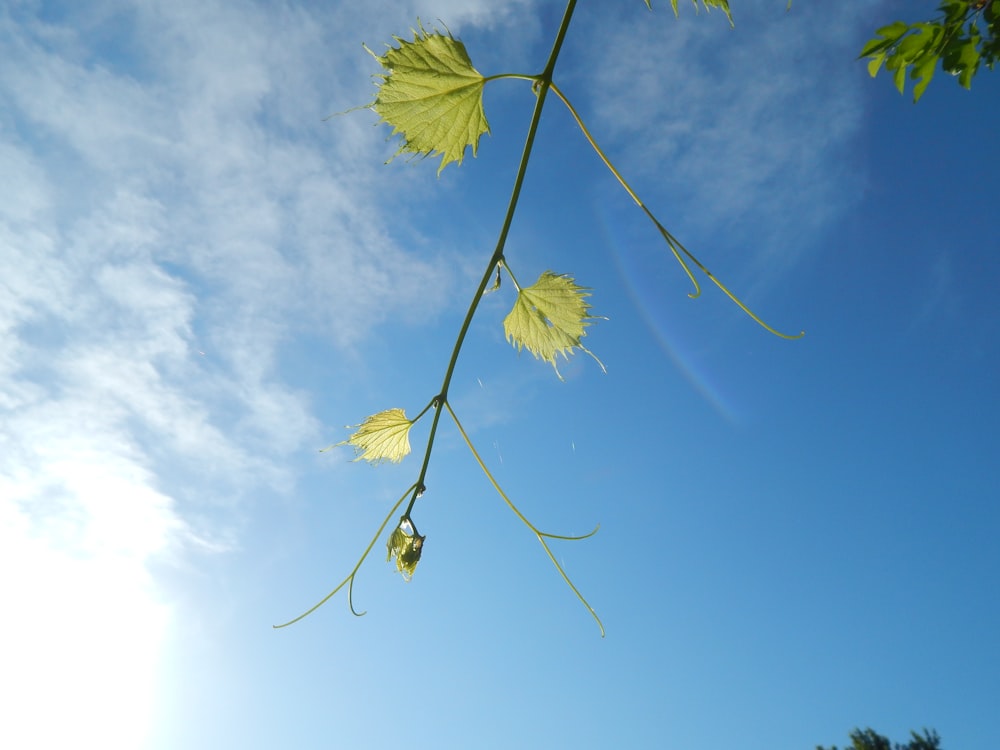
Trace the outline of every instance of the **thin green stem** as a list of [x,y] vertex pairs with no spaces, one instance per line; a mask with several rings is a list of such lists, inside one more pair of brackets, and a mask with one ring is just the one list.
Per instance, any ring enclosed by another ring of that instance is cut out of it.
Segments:
[[507,209],[494,251],[469,306],[456,340],[443,380],[440,392],[436,398],[436,410],[430,427],[427,444],[419,475],[403,517],[409,518],[416,500],[423,490],[439,422],[442,403],[446,403],[451,382],[462,347],[473,318],[496,266],[502,258],[509,230],[515,213],[548,90],[551,85],[553,71],[576,5],[576,0],[568,0],[558,32],[545,67],[539,76],[527,78],[535,82],[536,101]]
[[555,84],[550,82],[549,86],[553,92],[563,103],[598,156],[628,194],[654,224],[667,243],[676,259],[687,274],[695,289],[689,296],[694,298],[700,295],[700,287],[693,273],[682,256],[686,257],[701,271],[733,302],[764,329],[779,337],[787,339],[795,339],[804,336],[804,331],[796,335],[781,333],[766,323],[720,281],[675,237],[664,227],[634,191],[597,143],[576,110],[567,98]]
[[509,73],[505,73],[501,74],[494,74],[483,78],[483,85],[491,81],[503,79],[513,79],[526,80],[534,82],[538,82],[540,80],[540,76],[536,75]]
[[517,281],[517,280],[512,271],[507,263],[505,258],[501,258],[499,261],[499,265],[505,270],[510,277],[515,288],[519,293],[521,290],[521,288]]
[[588,538],[596,534],[599,529],[599,525],[589,533],[581,536],[568,536],[552,534],[541,531],[531,523],[510,499],[489,470],[448,402],[444,401],[444,405],[454,421],[459,431],[481,469],[491,484],[507,505],[517,516],[534,534],[545,550],[548,556],[565,582],[591,614],[600,628],[601,636],[605,637],[605,629],[598,615],[570,579],[560,563],[556,559],[545,540],[547,538],[574,541]]
[[411,424],[415,424],[429,409],[436,405],[437,399],[433,397],[428,403],[421,412],[414,417],[410,420]]
[[358,613],[354,610],[352,601],[353,581],[358,571],[391,518],[414,488],[412,485],[403,494],[388,513],[369,544],[349,575],[326,596],[311,608],[292,620],[279,625],[271,626],[275,629],[283,628],[298,622],[318,609],[343,588],[344,584],[349,584],[349,604],[352,612],[357,616],[363,616],[365,612]]

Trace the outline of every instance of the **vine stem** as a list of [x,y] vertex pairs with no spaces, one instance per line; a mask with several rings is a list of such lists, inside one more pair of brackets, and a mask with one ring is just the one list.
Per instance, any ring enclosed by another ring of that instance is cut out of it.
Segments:
[[481,469],[494,488],[508,506],[525,525],[533,532],[565,582],[591,614],[600,629],[602,638],[605,637],[605,628],[596,612],[573,583],[561,565],[557,560],[545,540],[547,538],[574,541],[586,539],[596,534],[599,529],[599,525],[587,534],[578,536],[567,536],[542,532],[529,521],[510,499],[490,471],[471,441],[454,411],[448,403],[444,402],[445,407],[454,421],[459,431]]
[[292,620],[279,625],[271,626],[275,629],[283,628],[298,622],[318,609],[343,588],[344,584],[349,584],[349,602],[351,610],[356,616],[363,616],[365,612],[358,613],[354,610],[351,595],[353,588],[353,581],[358,571],[379,538],[391,518],[409,494],[415,489],[416,484],[406,490],[388,513],[369,544],[349,575],[326,596],[311,608]]
[[440,391],[435,400],[437,406],[430,426],[427,445],[419,474],[403,517],[408,519],[415,503],[425,486],[424,482],[429,465],[441,413],[441,405],[447,403],[447,397],[453,375],[464,341],[473,318],[496,266],[502,260],[508,234],[515,213],[548,90],[552,85],[552,74],[578,0],[568,0],[556,37],[545,67],[539,76],[524,76],[534,82],[536,101],[507,209],[495,248],[470,304],[456,340],[445,374]]
[[549,88],[564,104],[594,151],[628,194],[654,224],[667,243],[676,259],[685,271],[696,290],[688,295],[694,299],[700,295],[700,285],[681,254],[685,256],[701,271],[735,304],[764,329],[780,338],[789,339],[796,339],[804,336],[804,331],[796,335],[782,333],[767,324],[734,294],[675,237],[664,227],[634,191],[600,147],[569,100],[554,83],[550,81]]
[[492,81],[504,79],[513,79],[530,81],[534,83],[540,80],[540,76],[534,75],[511,73],[502,73],[483,77],[482,85]]

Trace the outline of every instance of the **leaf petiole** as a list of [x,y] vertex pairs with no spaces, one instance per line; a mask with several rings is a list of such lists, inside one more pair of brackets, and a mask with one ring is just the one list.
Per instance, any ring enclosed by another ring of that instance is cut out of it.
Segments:
[[501,257],[498,264],[498,267],[502,267],[507,273],[510,277],[513,284],[517,292],[521,292],[522,289],[508,264],[507,263],[505,258]]
[[483,78],[483,84],[496,80],[505,79],[512,79],[525,80],[537,83],[542,80],[542,76],[538,75],[534,75],[511,73],[503,73],[487,76]]

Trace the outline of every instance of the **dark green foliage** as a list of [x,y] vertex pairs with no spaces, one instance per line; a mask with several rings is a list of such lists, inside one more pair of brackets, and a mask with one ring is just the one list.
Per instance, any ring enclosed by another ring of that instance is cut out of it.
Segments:
[[940,738],[934,729],[929,731],[924,728],[922,737],[915,732],[911,731],[911,741],[904,747],[908,750],[940,750]]
[[869,59],[868,70],[874,78],[883,67],[892,73],[894,82],[900,93],[904,92],[908,71],[910,80],[916,81],[913,89],[914,101],[919,100],[929,84],[939,64],[943,70],[957,77],[959,84],[967,89],[971,87],[971,81],[982,65],[992,70],[1000,54],[1000,0],[943,0],[938,9],[942,16],[934,20],[909,23],[898,21],[878,29],[875,37],[865,44],[859,57]]
[[[889,739],[879,734],[870,728],[864,730],[856,729],[849,734],[852,744],[843,750],[941,750],[940,739],[936,731],[924,729],[921,735],[911,730],[911,740],[905,744],[898,743],[892,744]],[[835,745],[828,749],[817,745],[816,750],[839,750]]]

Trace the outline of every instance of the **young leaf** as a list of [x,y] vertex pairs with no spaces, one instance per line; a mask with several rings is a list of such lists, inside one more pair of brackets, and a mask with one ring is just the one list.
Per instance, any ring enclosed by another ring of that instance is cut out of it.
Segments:
[[574,348],[590,353],[581,343],[581,338],[586,335],[585,329],[595,317],[588,315],[590,306],[584,299],[591,295],[588,289],[575,284],[571,277],[545,271],[534,285],[520,289],[512,311],[508,314],[503,323],[507,340],[520,351],[525,347],[537,358],[551,363],[560,379],[555,356],[560,353],[567,361]]
[[405,580],[409,581],[413,574],[422,554],[423,544],[426,538],[418,534],[411,521],[407,519],[402,521],[392,533],[387,541],[387,563],[395,556],[397,571],[402,574]]
[[350,445],[354,447],[356,454],[355,460],[366,460],[376,465],[385,461],[397,463],[410,453],[408,433],[414,422],[406,418],[404,410],[399,408],[392,408],[370,416],[357,426],[358,430],[345,441],[335,445]]
[[368,50],[388,72],[380,77],[379,90],[371,106],[382,120],[393,127],[392,135],[401,134],[402,141],[397,154],[406,152],[426,156],[441,154],[438,174],[451,162],[462,163],[466,146],[472,146],[472,154],[476,155],[480,136],[490,130],[483,110],[482,95],[485,79],[473,66],[462,42],[437,31],[428,34],[419,23],[412,42],[396,37],[399,48],[390,47],[383,57]]

